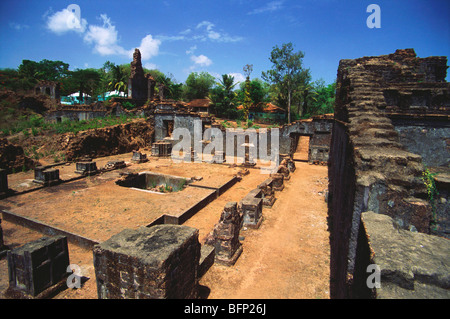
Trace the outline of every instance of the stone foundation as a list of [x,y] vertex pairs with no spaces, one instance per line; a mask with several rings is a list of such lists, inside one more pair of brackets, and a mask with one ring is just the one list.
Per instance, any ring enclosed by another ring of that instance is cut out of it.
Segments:
[[171,156],[172,150],[172,144],[168,142],[156,142],[152,144],[152,150],[151,152],[152,156],[159,157],[167,157]]

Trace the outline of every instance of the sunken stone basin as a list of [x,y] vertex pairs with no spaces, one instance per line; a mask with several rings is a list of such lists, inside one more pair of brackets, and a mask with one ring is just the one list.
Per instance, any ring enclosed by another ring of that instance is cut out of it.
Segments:
[[192,182],[191,178],[182,177],[151,172],[142,172],[137,174],[133,173],[121,176],[123,177],[115,183],[120,186],[126,187],[153,192],[165,193],[170,192],[177,192],[183,190],[188,184]]

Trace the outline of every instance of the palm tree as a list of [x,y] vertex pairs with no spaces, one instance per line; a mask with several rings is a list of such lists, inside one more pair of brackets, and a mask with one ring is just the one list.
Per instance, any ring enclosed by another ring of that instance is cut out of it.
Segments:
[[116,65],[112,63],[111,63],[110,67],[109,65],[111,71],[112,79],[109,83],[109,87],[120,92],[124,92],[127,97],[127,79],[126,74],[120,65]]
[[234,77],[230,75],[226,74],[224,74],[223,73],[222,78],[218,84],[222,86],[223,88],[227,93],[232,91],[234,87],[235,87],[237,83],[234,83]]

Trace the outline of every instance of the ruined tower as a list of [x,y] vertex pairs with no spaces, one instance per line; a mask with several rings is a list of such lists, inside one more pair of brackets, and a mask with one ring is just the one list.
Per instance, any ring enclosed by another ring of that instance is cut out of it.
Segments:
[[130,77],[128,83],[128,96],[133,99],[140,100],[145,100],[152,99],[154,94],[154,89],[156,82],[150,74],[145,74],[142,65],[141,58],[141,54],[139,49],[135,49],[135,51],[133,54],[133,60],[131,63],[131,72]]

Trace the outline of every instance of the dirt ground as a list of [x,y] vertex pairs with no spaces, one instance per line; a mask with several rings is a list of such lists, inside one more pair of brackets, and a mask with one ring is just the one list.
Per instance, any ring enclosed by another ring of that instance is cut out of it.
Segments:
[[[213,265],[199,282],[209,293],[207,298],[218,299],[272,298],[276,299],[299,298],[306,299],[329,298],[329,236],[326,222],[327,210],[324,194],[328,186],[326,166],[310,165],[304,162],[296,162],[297,169],[285,183],[285,189],[275,195],[277,199],[272,208],[263,207],[264,221],[259,229],[243,229],[241,233],[243,252],[235,265],[231,267]],[[119,197],[127,203],[123,206],[111,205],[117,194],[113,195],[111,189],[119,173],[111,172],[103,176],[104,180],[96,184],[95,180],[86,180],[88,192],[85,185],[78,185],[82,188],[62,192],[59,200],[48,206],[55,194],[40,190],[27,194],[0,201],[1,206],[20,212],[38,212],[31,217],[64,226],[63,220],[69,221],[71,231],[85,234],[89,238],[105,240],[123,228],[138,227],[149,223],[155,216],[142,213],[149,204],[136,199],[143,195],[125,188]],[[218,221],[223,208],[228,201],[239,201],[251,190],[269,176],[250,168],[250,174],[188,220],[184,224],[199,229],[199,240],[203,244],[206,236]],[[66,289],[52,298],[58,299],[96,299],[97,295],[92,251],[69,244],[70,263],[79,266],[84,279],[81,289]],[[223,180],[236,173],[240,169],[208,164],[186,164],[189,168],[172,164],[167,160],[161,159],[157,161],[151,159],[146,168],[178,176],[202,176],[205,183]],[[5,244],[11,248],[15,248],[44,235],[2,220]],[[189,204],[189,198],[196,199],[202,194],[184,193],[184,197],[164,198],[164,195],[154,195],[163,210],[172,207],[182,199],[186,201],[185,206]],[[0,292],[8,287],[7,262],[3,257],[0,261]],[[74,221],[74,214],[63,214],[65,206],[73,208],[74,203],[78,206],[80,215]],[[18,173],[12,177],[10,184],[18,186],[25,178]],[[61,215],[56,218],[47,213],[51,207],[59,209]],[[34,197],[33,209],[25,209],[25,202],[30,200],[27,195]],[[73,167],[65,167],[61,178],[73,171]],[[102,166],[109,158],[96,160],[98,167]],[[80,221],[97,220],[97,225]],[[122,158],[128,161],[132,154],[125,154]],[[137,215],[128,215],[133,210]],[[79,199],[73,202],[78,193]],[[127,214],[122,213],[128,207]],[[120,155],[113,158],[120,159]],[[113,216],[112,221],[107,220]]]
[[211,290],[208,298],[253,299],[320,299],[329,298],[329,238],[326,219],[327,211],[324,196],[324,191],[327,187],[327,168],[323,166],[315,166],[297,161],[295,173],[291,174],[291,179],[285,183],[285,190],[276,194],[277,199],[272,208],[263,208],[263,222],[259,230],[249,229],[241,231],[241,235],[245,237],[243,241],[243,252],[234,266],[228,267],[214,264],[199,282]]

